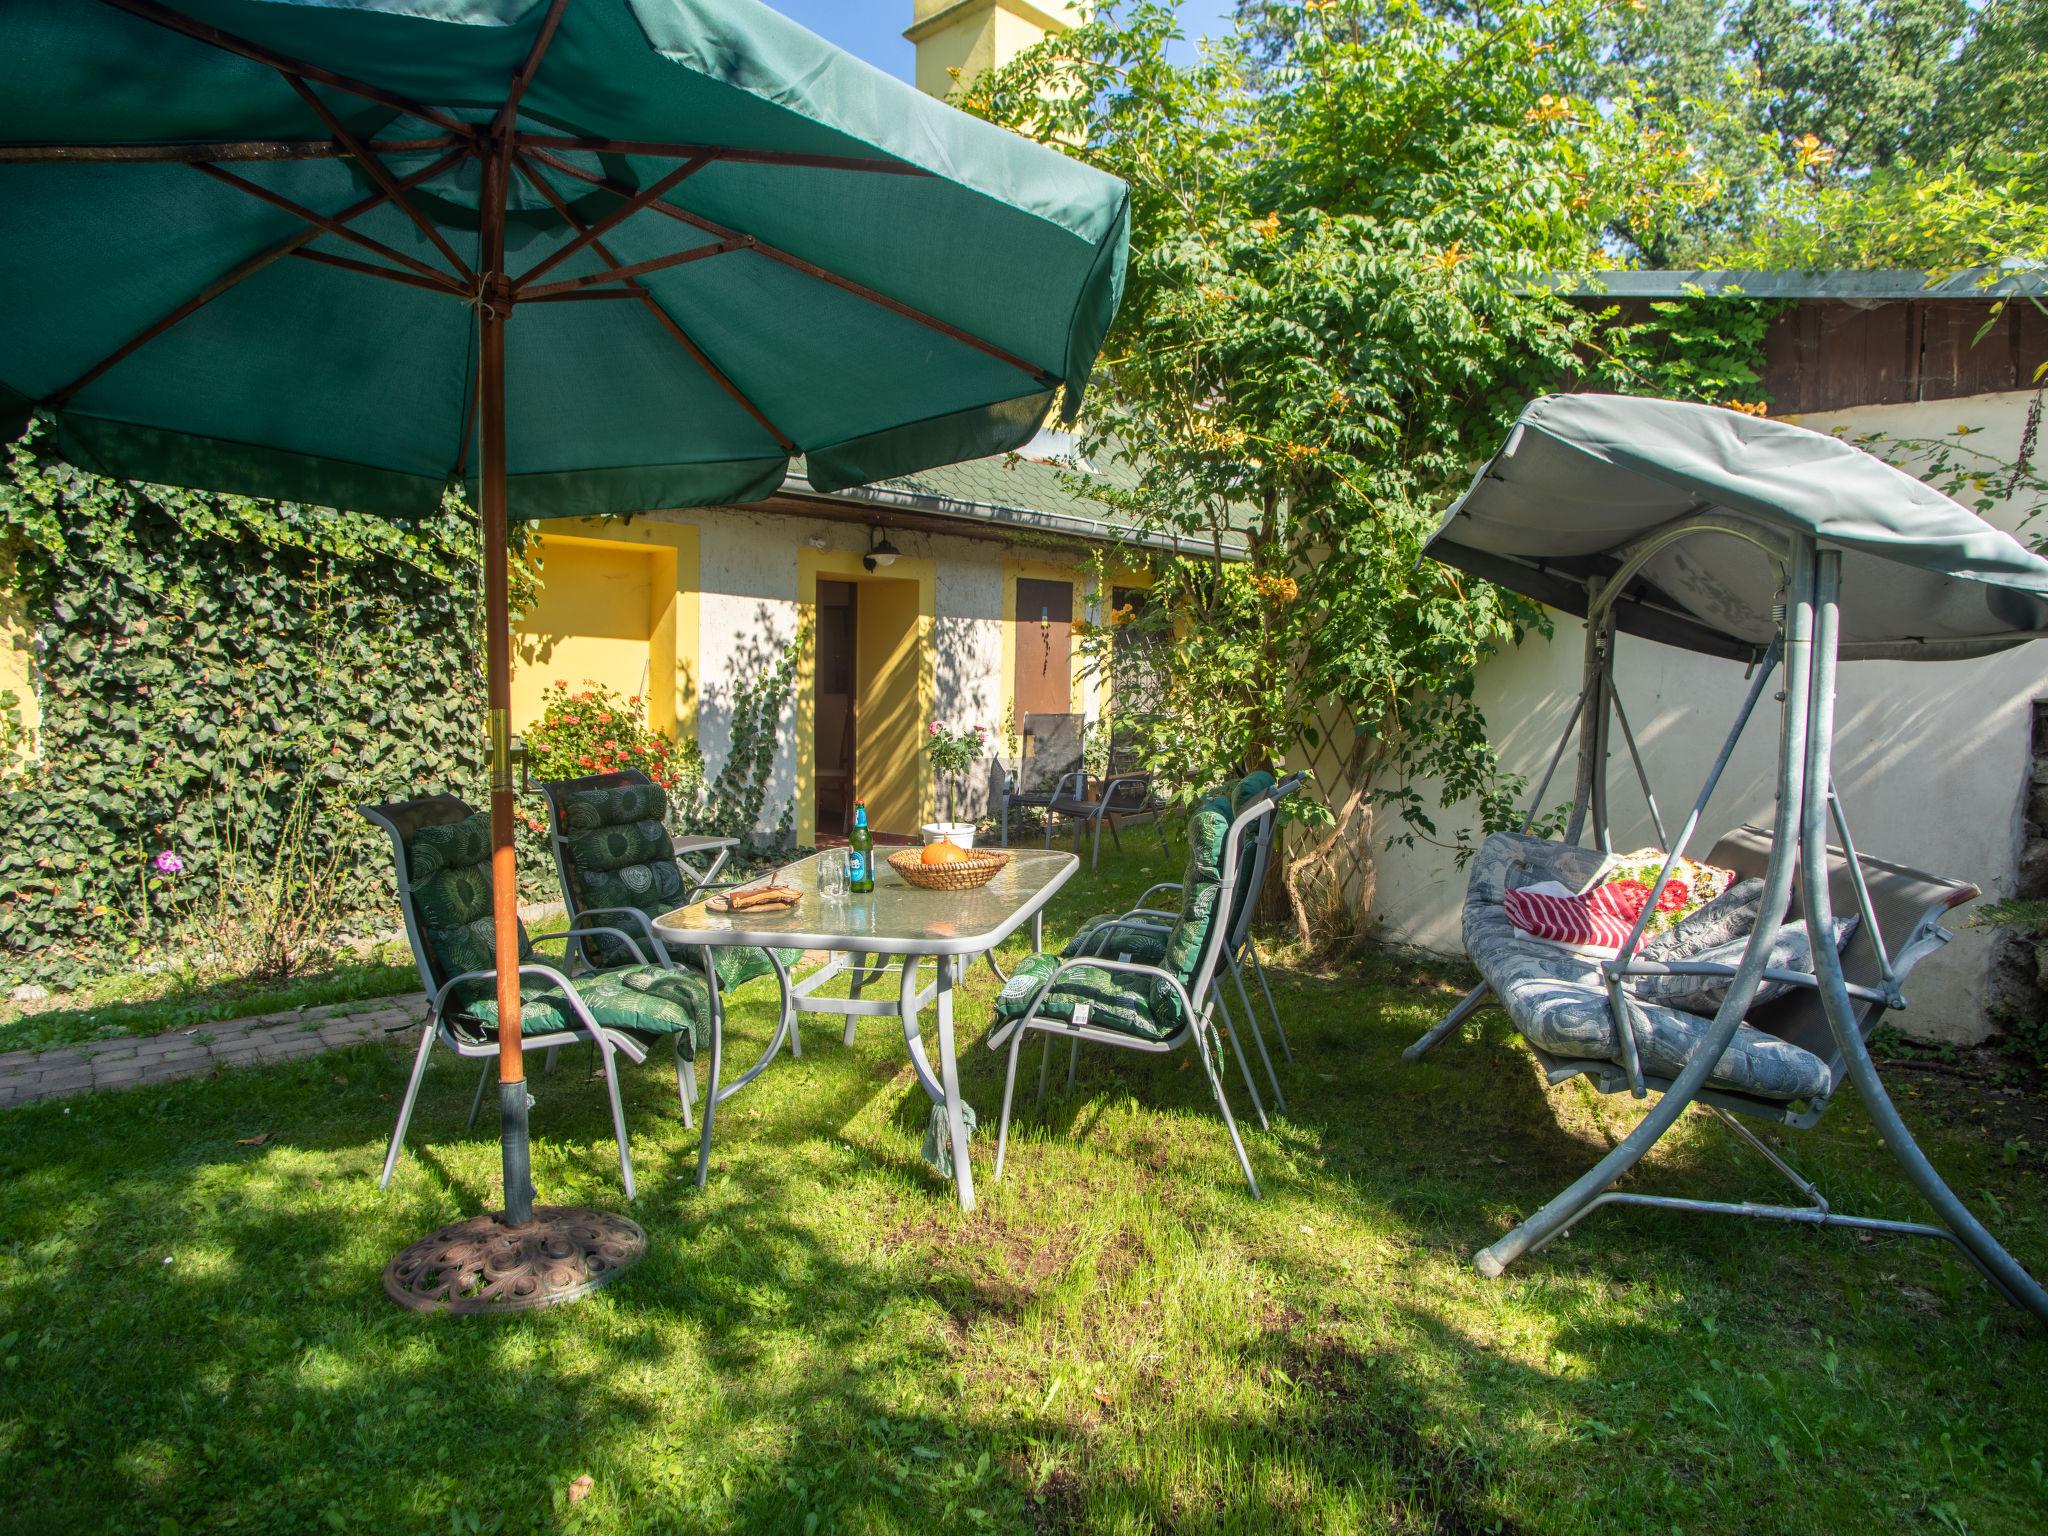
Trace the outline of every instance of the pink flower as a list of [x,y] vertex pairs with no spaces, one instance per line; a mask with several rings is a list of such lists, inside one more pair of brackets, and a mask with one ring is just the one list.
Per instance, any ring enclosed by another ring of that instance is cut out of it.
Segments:
[[158,853],[152,861],[153,867],[160,873],[167,875],[175,875],[183,872],[185,865],[181,857],[168,849]]
[[928,734],[935,737],[941,733],[942,729],[942,725],[938,722],[934,721],[929,725]]

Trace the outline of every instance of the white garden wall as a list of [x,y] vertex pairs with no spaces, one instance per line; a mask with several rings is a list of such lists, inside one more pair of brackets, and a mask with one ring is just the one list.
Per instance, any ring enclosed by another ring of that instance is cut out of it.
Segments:
[[[1975,882],[1993,897],[2012,893],[2021,842],[2021,811],[2030,770],[2031,701],[2048,695],[2048,641],[1984,661],[1928,664],[1861,662],[1843,666],[1838,712],[1837,780],[1860,852]],[[1634,728],[1667,825],[1676,830],[1739,703],[1745,681],[1739,667],[1623,636],[1617,648],[1617,688]],[[1579,688],[1584,633],[1579,621],[1558,614],[1554,639],[1536,638],[1484,667],[1477,696],[1507,766],[1536,780],[1548,760]],[[1384,822],[1372,850],[1378,866],[1373,915],[1383,938],[1440,952],[1457,953],[1464,881],[1449,852],[1437,847],[1387,848]],[[1952,925],[1957,941],[1921,964],[1907,987],[1910,1008],[1894,1020],[1915,1037],[1972,1043],[1993,1029],[1985,1011],[1995,935],[1968,925],[1966,908]],[[1821,430],[1878,431],[1900,439],[1951,434],[1959,424],[1984,429],[1970,440],[2010,459],[2017,449],[2029,395],[2003,394],[1929,404],[1861,408],[1796,419]],[[1700,852],[1718,831],[1745,821],[1769,822],[1776,713],[1761,708],[1709,807]],[[1657,841],[1617,731],[1608,778],[1618,847]],[[1569,752],[1546,803],[1568,800],[1573,762]],[[2012,527],[2015,511],[2007,506],[1993,520]],[[1461,823],[1454,813],[1440,820],[1447,832]]]

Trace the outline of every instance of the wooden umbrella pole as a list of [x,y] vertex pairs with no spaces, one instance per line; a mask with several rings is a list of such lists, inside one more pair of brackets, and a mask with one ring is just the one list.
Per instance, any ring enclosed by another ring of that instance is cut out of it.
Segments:
[[478,307],[480,345],[477,402],[480,462],[490,766],[494,955],[497,991],[501,1131],[506,1224],[521,1227],[532,1220],[528,1101],[521,1040],[514,799],[510,755],[510,694],[508,504],[506,480],[505,329],[513,296],[503,273],[504,223],[509,154],[503,135],[494,135],[485,149],[479,260],[483,272]]

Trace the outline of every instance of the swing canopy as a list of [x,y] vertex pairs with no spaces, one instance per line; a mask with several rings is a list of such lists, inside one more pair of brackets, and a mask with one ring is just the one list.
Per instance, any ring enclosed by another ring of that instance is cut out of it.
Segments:
[[1629,634],[1745,662],[1756,659],[1777,631],[1774,613],[1784,602],[1777,568],[1745,534],[1778,546],[1786,535],[1802,535],[1842,555],[1841,656],[1845,659],[1956,659],[1988,654],[2048,633],[2048,562],[1942,493],[1838,437],[1714,407],[1649,398],[1578,394],[1540,397],[1525,408],[1505,443],[1447,515],[1427,552],[1435,558],[1577,616],[1588,612],[1588,581],[1615,571],[1629,550],[1669,525],[1713,518],[1731,536],[1676,539],[1649,558],[1614,601],[1616,628]]

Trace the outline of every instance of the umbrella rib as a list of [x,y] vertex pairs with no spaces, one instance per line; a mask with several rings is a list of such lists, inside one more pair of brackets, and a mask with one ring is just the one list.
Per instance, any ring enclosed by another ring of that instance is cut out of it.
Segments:
[[391,281],[447,296],[468,298],[464,291],[439,274],[422,277],[409,272],[325,251],[301,247],[287,253],[297,258]]
[[323,122],[357,162],[386,192],[394,203],[447,259],[457,275],[466,286],[474,287],[477,277],[437,228],[406,199],[404,192],[382,161],[366,149],[362,142],[316,94],[302,77],[288,72],[284,78]]
[[103,0],[103,3],[216,48],[271,67],[288,76],[301,76],[428,121],[468,142],[474,142],[474,127],[435,109],[370,84],[282,55],[221,29],[183,16],[152,0]]
[[[657,201],[646,205],[651,210],[727,240],[742,240],[757,253],[949,337],[1023,372],[1046,388],[1058,383],[1058,376],[992,342],[823,267],[669,203]],[[633,190],[599,173],[588,171],[546,150],[533,149],[532,157],[577,179],[629,197]]]
[[512,77],[506,98],[500,109],[495,126],[499,136],[509,136],[513,127],[519,102],[539,69],[541,62],[553,40],[567,4],[567,0],[554,0],[538,31],[535,41],[519,71]]
[[192,168],[316,226],[323,231],[369,250],[432,281],[435,286],[449,293],[466,296],[466,292],[431,265],[339,223],[331,218],[220,167],[205,163],[194,163]]
[[[656,296],[635,278],[625,277],[621,290],[590,288],[560,297],[638,297],[667,332],[723,391],[776,440],[786,455],[800,451],[794,441],[773,422],[701,348],[674,317],[661,306]],[[572,227],[590,232],[571,207],[522,155],[513,161],[521,173]],[[591,235],[593,252],[617,273],[621,265],[601,240]]]
[[737,236],[733,238],[695,247],[615,268],[539,286],[518,296],[523,301],[551,299],[568,292],[687,264],[740,250],[754,248],[748,237]]
[[612,228],[711,162],[711,156],[705,155],[696,158],[668,173],[587,226],[571,221],[581,232],[567,244],[537,263],[513,282],[515,293],[531,284],[541,275],[593,243]]
[[548,135],[519,134],[518,147],[523,150],[545,149],[596,154],[633,155],[655,158],[692,158],[701,154],[727,161],[929,178],[935,173],[907,162],[870,157],[825,155],[730,146]]
[[[86,144],[0,145],[0,163],[124,163],[269,162],[332,159],[345,154],[331,139],[312,140],[259,140],[162,144]],[[379,142],[378,148],[388,154],[441,150],[469,142],[447,135],[428,138]]]
[[[146,328],[45,399],[44,405],[58,407],[133,353],[233,287],[275,261],[289,255],[319,236],[322,231],[311,227],[241,263]],[[401,180],[404,186],[428,180],[467,156],[467,150],[458,150]],[[386,193],[377,192],[335,216],[338,223],[358,217],[386,201]]]

